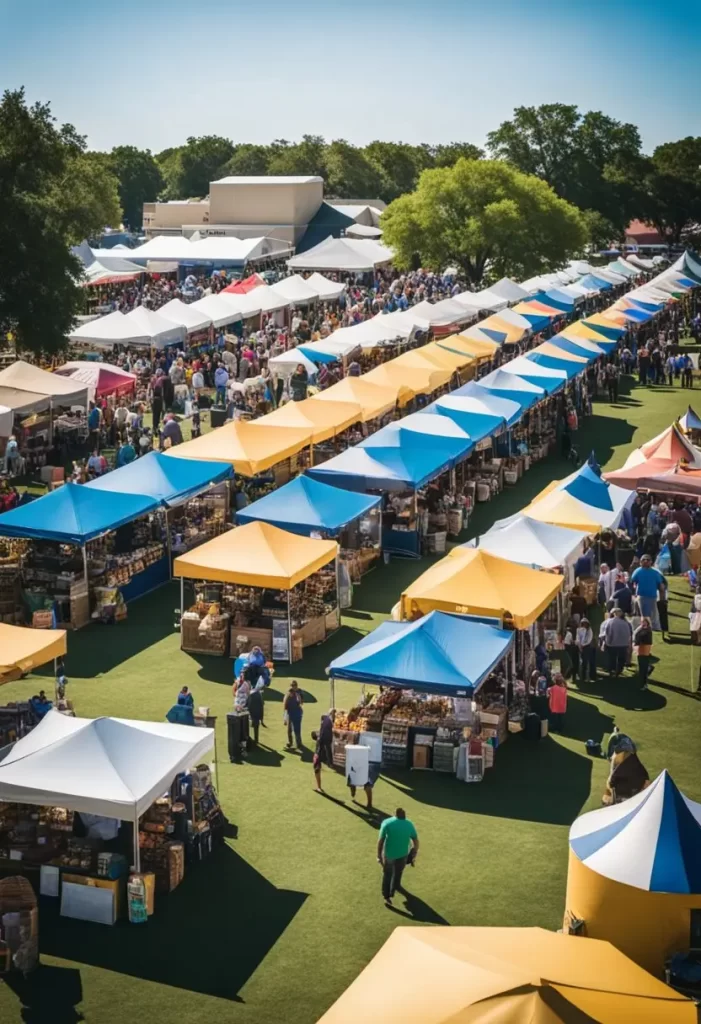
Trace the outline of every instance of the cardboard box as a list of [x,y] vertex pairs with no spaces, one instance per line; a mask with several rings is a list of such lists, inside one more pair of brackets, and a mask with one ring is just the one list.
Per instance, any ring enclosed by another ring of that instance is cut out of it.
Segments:
[[413,767],[425,769],[429,767],[429,757],[430,747],[423,745],[415,745],[413,749],[412,761]]
[[50,611],[34,611],[32,618],[32,627],[39,629],[53,629],[53,613]]

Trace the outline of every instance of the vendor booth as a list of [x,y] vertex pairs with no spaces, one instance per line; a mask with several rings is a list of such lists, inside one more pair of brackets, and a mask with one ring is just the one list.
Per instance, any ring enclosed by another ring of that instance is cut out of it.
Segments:
[[[405,390],[395,382],[390,386],[371,383],[364,377],[346,377],[337,383],[313,396],[312,400],[339,403],[348,403],[360,406],[363,423],[374,421],[395,410],[401,394],[402,398]],[[407,393],[407,401],[411,396]]]
[[352,581],[357,581],[374,566],[381,553],[381,497],[361,494],[325,484],[303,474],[279,489],[260,499],[236,514],[236,522],[240,525],[256,521],[265,522],[298,535],[337,539],[340,547],[339,557],[347,567]]
[[650,972],[661,975],[673,954],[699,948],[699,921],[701,914],[701,805],[688,799],[677,788],[667,771],[663,771],[648,787],[625,801],[581,815],[570,828],[565,930],[577,921],[584,936],[612,942],[624,953]]
[[112,395],[116,397],[120,397],[132,394],[136,386],[136,376],[115,365],[93,361],[72,361],[64,364],[55,371],[59,376],[68,378],[86,386],[88,390],[88,396],[91,401]]
[[58,899],[62,916],[111,925],[128,912],[130,920],[144,920],[153,910],[153,893],[168,892],[180,883],[189,865],[205,856],[222,833],[223,821],[208,766],[198,764],[214,747],[214,729],[110,718],[81,719],[50,711],[33,731],[16,742],[0,763],[0,866],[23,875],[39,875],[39,891],[45,897]]
[[494,524],[487,533],[471,540],[462,546],[469,548],[477,548],[488,553],[534,569],[556,570],[566,567],[570,569],[569,585],[574,583],[571,573],[574,563],[581,553],[588,536],[586,532],[563,528],[531,519],[519,513],[509,520]]
[[[352,746],[376,748],[381,757],[368,759],[390,768],[417,768],[446,772],[467,781],[467,768],[473,781],[493,764],[494,749],[508,738],[506,688],[509,655],[514,639],[514,632],[436,611],[413,623],[385,622],[329,665],[332,706],[336,706],[335,679],[363,683],[363,699],[349,711],[337,711],[334,724],[334,761],[344,767],[346,749]],[[365,685],[381,687],[382,691],[365,694]]]
[[343,436],[348,429],[362,420],[362,410],[358,404],[345,402],[315,402],[311,398],[301,401],[290,401],[268,414],[256,420],[256,424],[281,428],[306,429],[311,436],[310,460],[313,464],[336,453],[345,440]]
[[24,674],[65,656],[67,648],[65,630],[48,629],[39,631],[0,622],[0,684],[7,683],[18,679]]
[[[338,565],[338,543],[330,540],[318,540],[289,533],[267,523],[255,521],[228,532],[175,560],[174,575],[181,578],[181,626],[182,648],[188,651],[235,657],[258,644],[269,660],[298,661],[303,655],[304,647],[321,642],[340,625]],[[196,601],[185,609],[184,579],[195,580]]]
[[[610,943],[551,932],[540,928],[397,927],[374,958],[317,1024],[344,1024],[361,1019],[366,1024],[443,1024],[461,1021],[477,1024],[547,1024],[621,1024],[625,1021],[631,1024],[695,1024],[696,1010],[693,1002],[636,965]],[[402,978],[402,984],[388,985],[387,978]]]

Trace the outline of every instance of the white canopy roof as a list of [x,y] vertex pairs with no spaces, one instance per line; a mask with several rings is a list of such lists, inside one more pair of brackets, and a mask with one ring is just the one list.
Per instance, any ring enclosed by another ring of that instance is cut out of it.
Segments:
[[207,237],[194,241],[179,235],[158,236],[130,251],[129,259],[140,261],[162,261],[178,263],[217,263],[222,262],[245,264],[248,260],[275,253],[283,253],[290,250],[289,243],[282,240],[260,236],[252,238],[238,238],[233,236],[217,237]]
[[299,274],[296,274],[283,279],[275,283],[275,291],[286,298],[289,304],[305,305],[318,300],[319,296],[319,291]]
[[206,296],[192,303],[188,308],[209,319],[215,327],[221,327],[242,319],[242,314],[233,303],[227,300],[223,293]]
[[526,288],[508,278],[503,278],[489,288],[490,292],[505,299],[509,302],[517,302],[528,297],[529,293]]
[[346,236],[350,237],[378,239],[382,237],[382,229],[369,225],[357,223],[346,228]]
[[280,354],[269,359],[268,365],[272,373],[280,377],[290,377],[295,371],[298,365],[303,365],[306,369],[310,377],[315,376],[318,372],[318,366],[296,348],[294,348]]
[[530,566],[535,569],[555,569],[568,563],[580,553],[584,540],[588,537],[586,533],[541,522],[519,514],[511,521],[501,524],[496,524],[485,534],[468,542],[465,547],[478,547],[487,552],[517,563]]
[[192,305],[185,303],[181,300],[176,298],[171,300],[163,306],[158,309],[158,315],[178,325],[185,327],[186,331],[190,333],[210,328],[212,322],[211,318],[198,311],[193,309]]
[[426,320],[432,326],[445,326],[453,324],[463,324],[475,319],[478,314],[476,310],[452,299],[445,299],[435,303],[431,303],[425,300],[412,307],[411,311],[414,315]]
[[132,321],[128,321],[126,316],[119,311],[115,311],[105,316],[91,321],[75,329],[68,337],[72,341],[95,347],[111,347],[115,344],[119,343],[127,345],[150,345],[150,338],[140,326]]
[[[527,318],[512,309],[508,308],[499,311],[497,315],[499,319],[518,327],[530,333],[532,330],[532,324]],[[479,323],[475,326],[479,329]]]
[[147,337],[150,345],[156,348],[163,348],[170,344],[184,343],[186,335],[186,330],[184,326],[176,323],[143,306],[138,306],[126,315],[126,320],[131,324],[142,330]]
[[314,272],[306,279],[306,283],[315,290],[322,300],[332,301],[338,298],[345,290],[345,284],[330,280],[318,272]]
[[305,269],[321,271],[325,270],[368,271],[379,265],[390,262],[393,254],[391,250],[373,240],[348,238],[338,239],[330,237],[311,249],[288,260],[288,268],[296,270]]
[[[89,391],[85,385],[57,374],[44,370],[39,367],[21,360],[19,360],[0,371],[0,387],[28,393],[34,396],[40,395],[52,400],[58,405],[87,405]],[[13,407],[10,402],[5,402],[8,407]]]
[[243,294],[224,293],[230,298],[238,303],[244,316],[252,316],[262,312],[267,313],[290,307],[290,300],[276,288],[263,284]]
[[[525,356],[519,356],[514,359],[507,362],[505,366],[509,373],[519,376],[530,377],[537,377],[558,378],[563,380],[567,380],[567,374],[565,370],[553,369],[535,362],[529,359]],[[581,364],[584,370],[586,368],[585,364]]]
[[481,310],[497,311],[506,307],[509,305],[509,301],[505,298],[489,290],[484,290],[479,292],[463,292],[453,297],[454,301],[458,302],[477,312]]
[[33,731],[16,743],[0,764],[0,801],[53,806],[136,822],[153,801],[169,788],[176,774],[193,766],[214,746],[214,730],[185,726],[111,718],[86,719],[68,717],[52,709]]

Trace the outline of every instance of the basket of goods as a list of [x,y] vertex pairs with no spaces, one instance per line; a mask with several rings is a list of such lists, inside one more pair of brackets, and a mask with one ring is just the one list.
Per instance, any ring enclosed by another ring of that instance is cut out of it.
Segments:
[[463,527],[463,512],[462,508],[452,508],[448,514],[447,521],[447,531],[450,536],[457,536],[461,531]]

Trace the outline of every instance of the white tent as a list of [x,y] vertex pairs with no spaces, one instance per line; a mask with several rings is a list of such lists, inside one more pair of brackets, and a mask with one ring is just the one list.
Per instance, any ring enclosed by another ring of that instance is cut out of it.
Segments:
[[[22,360],[18,360],[0,372],[0,388],[12,389],[30,394],[44,396],[50,404],[66,406],[75,405],[87,406],[88,398],[88,390],[85,385],[48,371]],[[11,408],[16,408],[9,401],[2,403]]]
[[189,309],[210,319],[215,328],[222,327],[242,319],[242,315],[231,302],[227,301],[223,293],[203,297],[190,305]]
[[171,300],[163,306],[158,309],[158,315],[185,328],[188,334],[207,329],[212,325],[212,319],[197,310],[193,310],[192,305],[183,302],[177,298]]
[[487,393],[483,399],[473,394],[449,394],[441,396],[435,403],[439,408],[453,410],[457,413],[473,413],[479,415],[493,417],[502,417],[504,421],[503,426],[495,428],[495,434],[506,428],[507,424],[512,423],[520,416],[521,407],[518,402]]
[[509,306],[509,301],[505,298],[489,290],[484,290],[480,292],[463,292],[453,297],[454,301],[458,302],[477,312],[483,310],[495,312]]
[[646,259],[634,253],[629,253],[626,257],[626,261],[637,268],[644,271],[649,271],[653,270],[655,265],[652,260]]
[[92,286],[131,280],[145,272],[144,267],[133,264],[126,260],[117,260],[113,261],[118,267],[110,267],[97,260],[84,269],[85,280],[81,283]]
[[379,313],[370,319],[372,323],[379,323],[387,335],[387,341],[396,338],[409,338],[413,331],[419,331],[428,332],[431,328],[430,321],[415,312],[417,306],[405,310],[401,310],[390,313]]
[[134,325],[146,335],[150,346],[157,349],[162,349],[171,344],[184,343],[186,335],[186,330],[184,326],[176,323],[143,306],[139,306],[127,313],[125,318],[129,323],[129,330]]
[[315,302],[319,299],[319,293],[316,288],[299,274],[295,274],[276,282],[274,286],[276,293],[286,298],[288,304],[305,305]]
[[328,301],[332,301],[338,299],[345,290],[345,284],[330,280],[318,272],[314,272],[306,279],[306,283],[316,291],[320,299]]
[[52,709],[34,730],[15,744],[0,764],[0,801],[41,806],[57,806],[132,822],[135,827],[135,866],[138,870],[138,820],[155,799],[167,791],[176,775],[198,763],[214,747],[214,730],[177,725],[112,718],[85,719],[68,717]]
[[129,258],[136,261],[163,261],[177,263],[231,263],[243,265],[250,260],[269,255],[282,254],[291,251],[290,244],[281,240],[262,236],[251,238],[238,238],[233,236],[217,237],[207,237],[192,241],[180,235],[158,236],[130,251]]
[[383,233],[381,229],[377,227],[363,224],[355,224],[346,228],[346,237],[378,239],[381,238]]
[[115,311],[107,315],[91,321],[75,329],[69,336],[69,340],[91,347],[112,347],[118,343],[137,346],[150,344],[150,339],[143,329],[133,322],[129,322],[124,314],[119,311]]
[[535,569],[556,569],[569,563],[581,553],[587,533],[537,521],[521,514],[502,526],[496,524],[485,534],[468,542],[464,547],[478,547],[486,552]]
[[318,369],[317,365],[296,348],[294,348],[270,358],[268,363],[271,373],[276,376],[288,378],[293,375],[298,365],[304,365],[310,378],[316,376]]
[[530,294],[527,289],[508,278],[503,278],[489,288],[490,292],[505,299],[510,303],[519,301],[527,298]]
[[330,237],[311,249],[288,260],[288,267],[293,270],[331,270],[360,272],[373,270],[377,266],[390,262],[393,254],[390,249],[370,239],[355,239],[349,238],[337,239]]
[[260,285],[247,293],[240,295],[227,293],[232,299],[241,300],[241,309],[245,316],[252,316],[256,313],[269,313],[290,307],[290,300],[274,287],[266,285]]
[[[505,364],[509,373],[526,378],[536,377],[547,378],[559,378],[563,383],[567,381],[567,374],[565,370],[554,369],[544,366],[529,359],[525,356],[519,356]],[[583,369],[586,369],[586,364],[581,364]]]
[[478,314],[476,310],[452,299],[444,299],[434,304],[424,300],[411,308],[413,314],[427,320],[431,326],[437,326],[461,325],[475,319]]
[[[532,324],[527,318],[509,308],[498,311],[497,317],[504,321],[520,328],[529,333],[532,331]],[[480,328],[478,323],[475,327]]]

